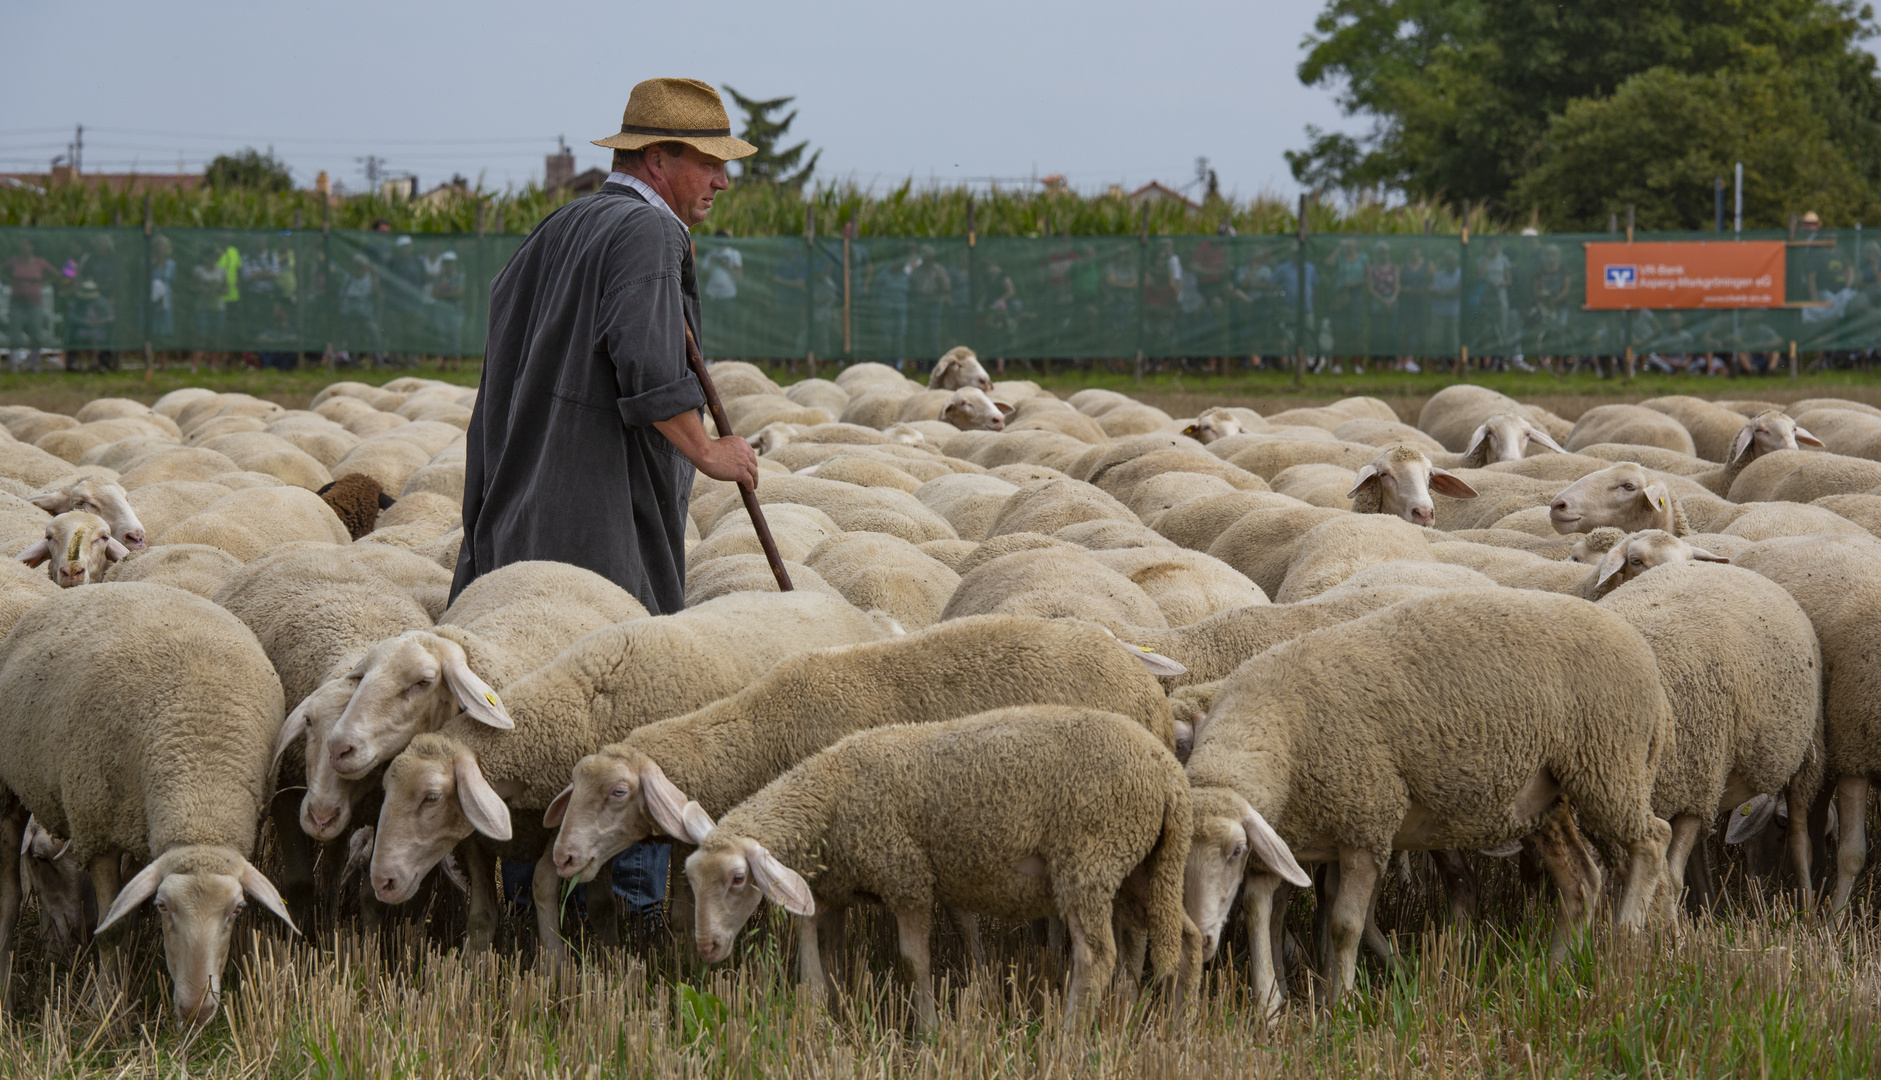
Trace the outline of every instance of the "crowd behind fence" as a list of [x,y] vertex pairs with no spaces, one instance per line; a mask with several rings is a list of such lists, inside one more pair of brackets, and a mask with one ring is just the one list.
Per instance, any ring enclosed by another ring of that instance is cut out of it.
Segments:
[[[698,236],[696,271],[705,311],[705,352],[715,357],[843,363],[855,360],[928,361],[952,345],[967,344],[984,358],[1027,361],[1196,362],[1286,366],[1305,356],[1309,371],[1355,364],[1512,366],[1633,355],[1645,366],[1679,370],[1766,370],[1799,351],[1816,363],[1866,365],[1881,346],[1881,243],[1856,228],[1802,234],[1744,233],[1744,239],[1788,239],[1785,308],[1739,311],[1586,311],[1583,242],[1623,239],[1613,234],[1446,236],[1389,235],[897,238]],[[417,356],[479,355],[483,349],[489,283],[524,238],[512,235],[164,228],[0,228],[0,343],[15,370],[57,355],[68,366],[111,366],[152,352],[237,353],[268,365],[386,363]],[[1704,234],[1639,234],[1639,240],[1726,240]]]

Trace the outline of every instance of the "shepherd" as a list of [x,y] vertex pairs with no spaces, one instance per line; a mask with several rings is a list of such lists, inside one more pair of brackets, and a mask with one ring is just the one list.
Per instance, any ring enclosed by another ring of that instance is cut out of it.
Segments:
[[694,472],[755,487],[759,470],[751,446],[735,435],[708,436],[700,411],[707,398],[687,362],[687,339],[700,340],[700,303],[689,227],[706,219],[716,193],[729,188],[725,162],[755,153],[755,146],[731,136],[727,113],[714,87],[693,79],[655,78],[634,86],[618,133],[593,142],[613,150],[612,172],[598,192],[561,207],[538,225],[492,283],[488,335],[481,387],[468,430],[462,545],[450,598],[484,573],[523,560],[554,560],[585,567],[619,584],[658,616],[684,607],[685,525]]

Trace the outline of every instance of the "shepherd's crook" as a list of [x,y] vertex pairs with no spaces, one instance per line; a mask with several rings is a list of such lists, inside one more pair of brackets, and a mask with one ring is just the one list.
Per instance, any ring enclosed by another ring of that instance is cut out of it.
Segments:
[[[793,587],[780,554],[769,529],[753,487],[741,481],[738,485],[742,499],[770,568],[782,592],[792,591]],[[685,325],[685,334],[688,363],[701,384],[709,411],[721,437],[731,436],[733,432],[707,369],[701,352],[689,325]]]

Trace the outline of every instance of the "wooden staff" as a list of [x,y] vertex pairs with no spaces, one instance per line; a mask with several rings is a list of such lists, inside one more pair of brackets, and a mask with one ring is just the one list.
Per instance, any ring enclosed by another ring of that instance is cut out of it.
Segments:
[[[739,481],[738,487],[746,510],[751,520],[765,556],[781,592],[793,591],[793,587],[752,486]],[[685,340],[688,364],[701,384],[709,411],[715,423],[720,437],[731,436],[733,432],[714,385],[707,371],[703,356],[688,323],[685,327]]]

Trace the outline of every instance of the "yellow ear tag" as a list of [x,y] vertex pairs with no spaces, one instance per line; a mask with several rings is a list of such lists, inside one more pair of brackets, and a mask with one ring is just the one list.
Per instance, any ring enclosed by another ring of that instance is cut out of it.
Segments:
[[495,694],[490,692],[485,692],[483,696],[490,705],[495,706],[499,704],[498,700]]
[[1151,647],[1137,646],[1140,652],[1145,653],[1154,653],[1157,651]]
[[1662,496],[1657,501],[1657,505],[1659,509],[1663,510],[1667,508],[1667,502],[1666,498]]
[[1752,808],[1749,802],[1747,802],[1739,808],[1739,812],[1740,816],[1748,816],[1752,813]]

